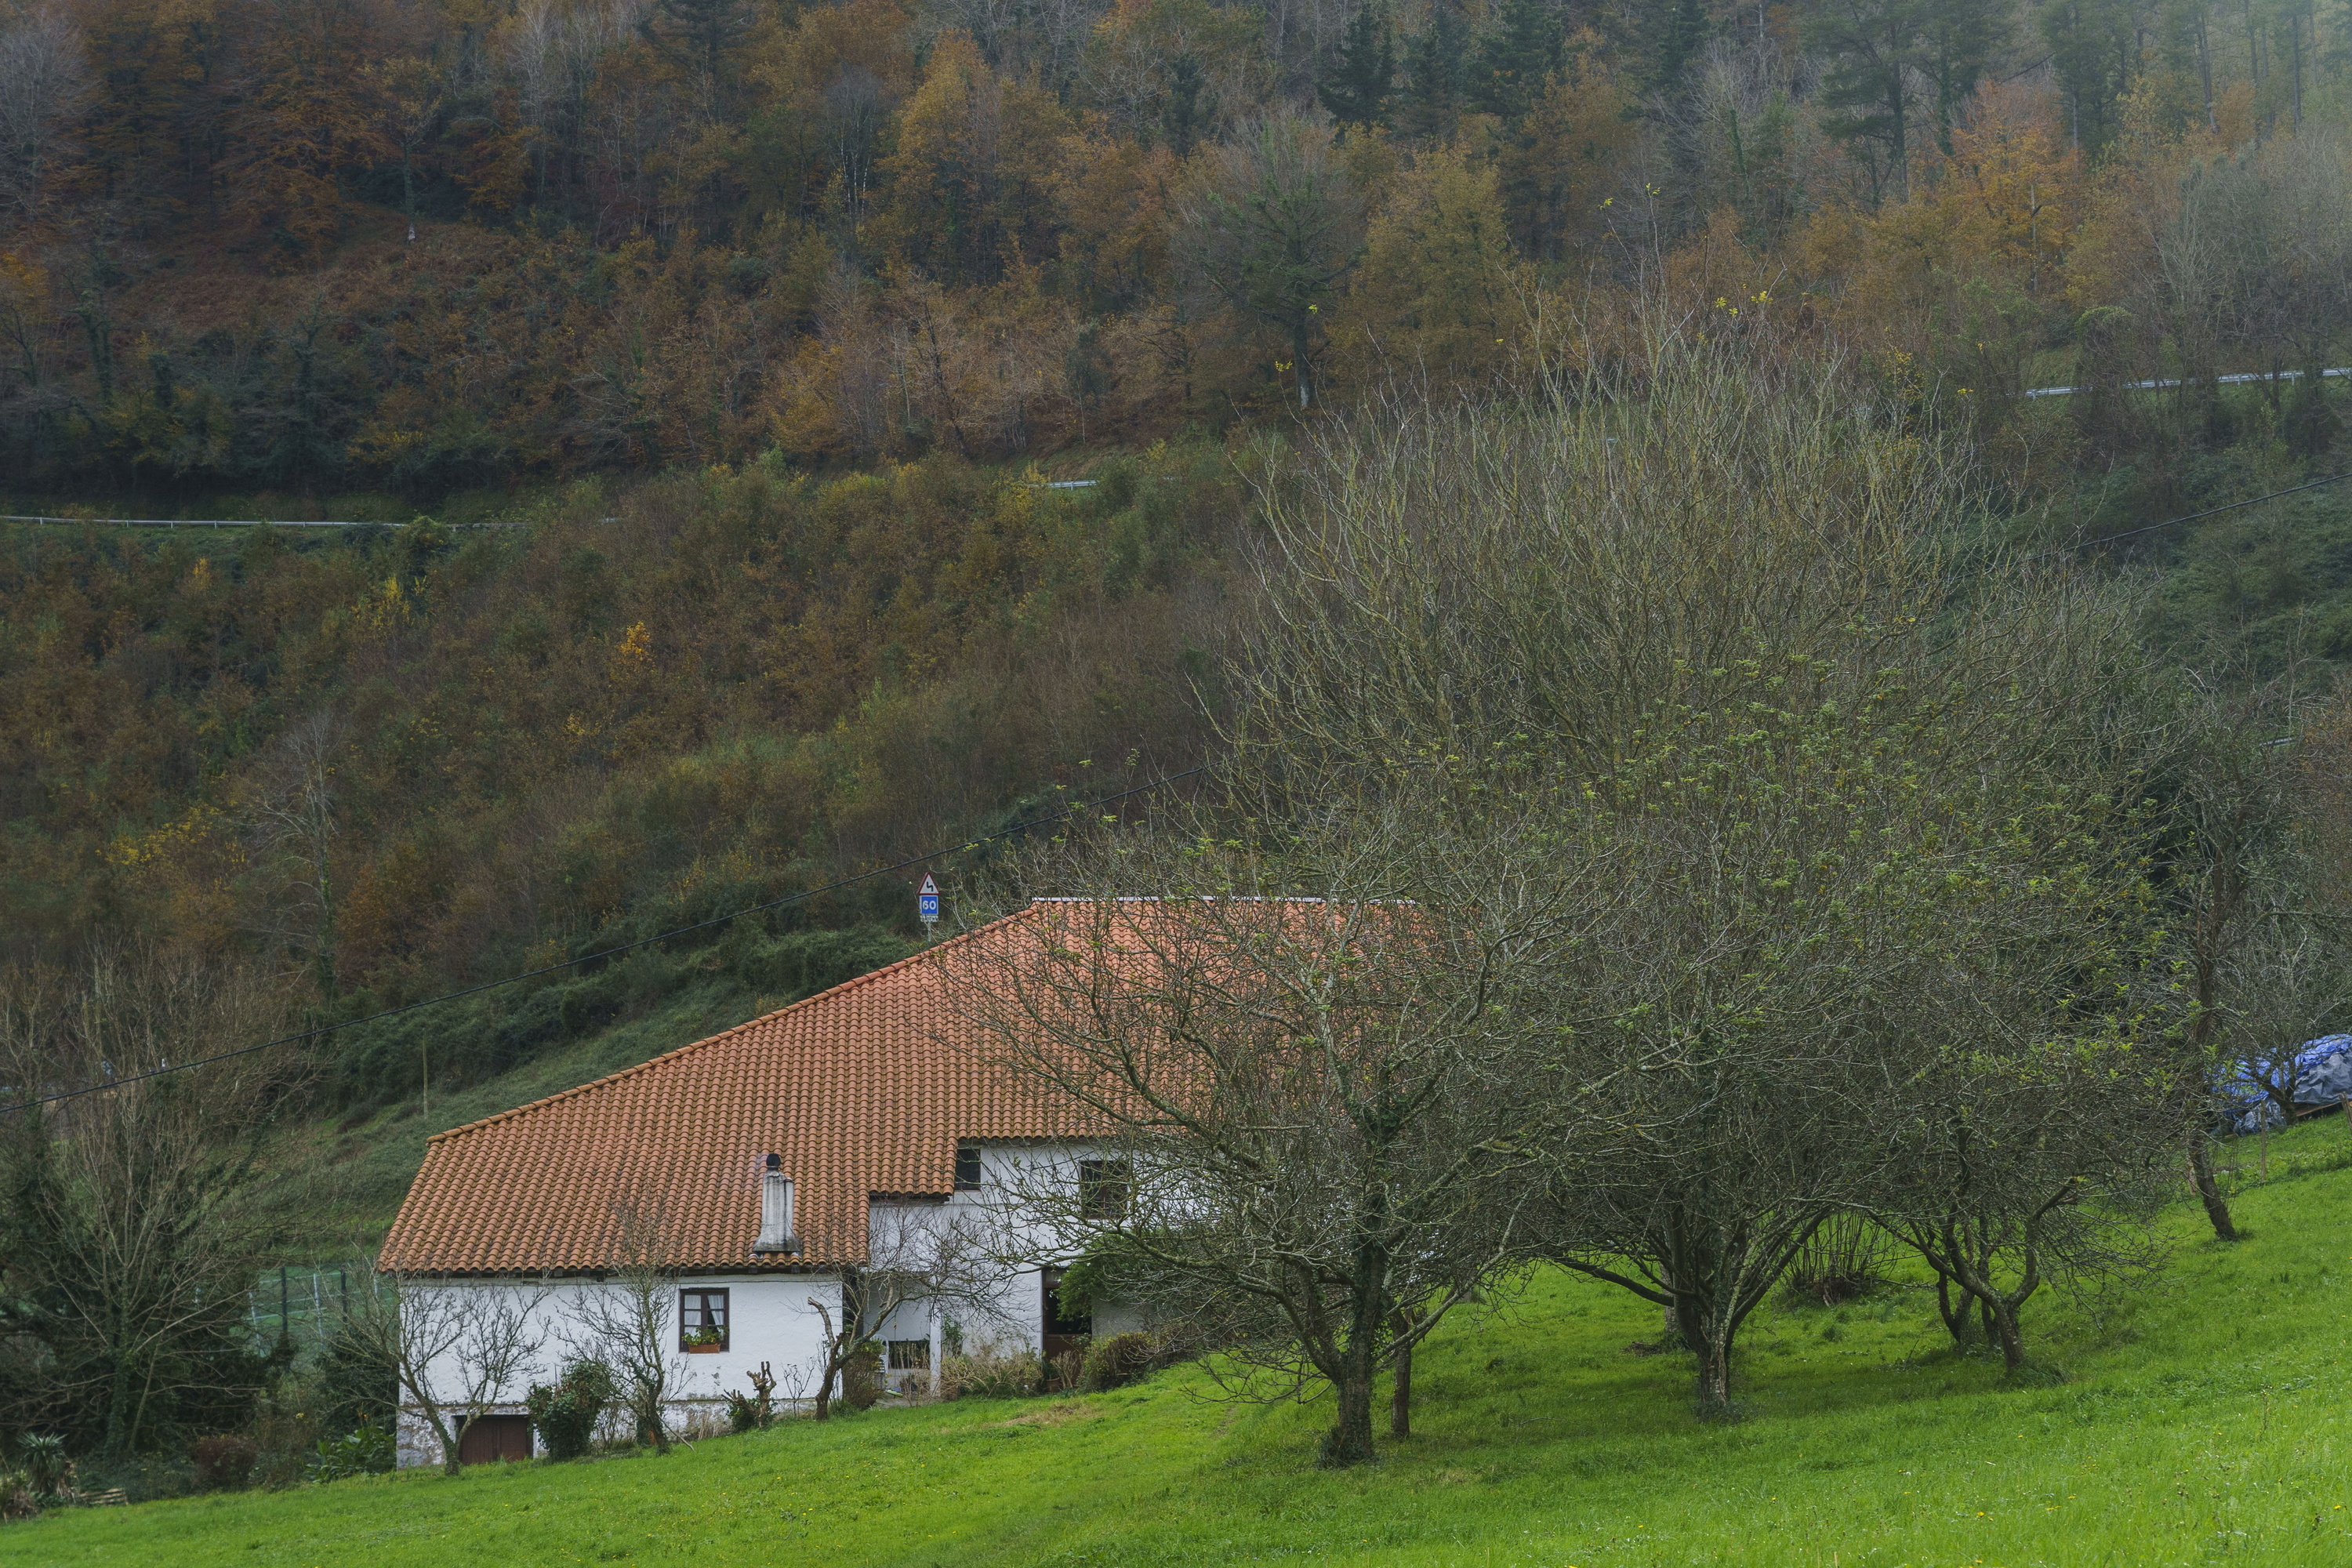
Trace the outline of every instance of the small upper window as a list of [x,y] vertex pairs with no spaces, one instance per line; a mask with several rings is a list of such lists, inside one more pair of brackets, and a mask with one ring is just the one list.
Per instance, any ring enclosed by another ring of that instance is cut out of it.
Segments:
[[957,1191],[977,1190],[982,1185],[982,1163],[980,1148],[971,1145],[960,1145],[955,1152],[954,1186]]
[[1124,1216],[1128,1211],[1132,1184],[1131,1164],[1125,1160],[1082,1160],[1078,1162],[1078,1194],[1080,1213],[1087,1218],[1113,1219]]
[[724,1352],[729,1345],[729,1291],[725,1289],[681,1289],[679,1300],[680,1350],[689,1352]]

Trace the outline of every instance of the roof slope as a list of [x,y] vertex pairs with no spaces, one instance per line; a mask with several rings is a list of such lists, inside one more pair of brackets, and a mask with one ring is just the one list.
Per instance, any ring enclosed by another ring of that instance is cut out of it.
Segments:
[[[955,1016],[937,955],[960,944],[1034,937],[1034,907],[785,1008],[612,1076],[436,1136],[383,1248],[379,1268],[408,1274],[570,1272],[610,1267],[619,1259],[625,1215],[658,1231],[661,1260],[677,1268],[740,1270],[856,1265],[866,1260],[870,1194],[950,1193],[957,1140],[1050,1136],[1058,1130],[1037,1100],[989,1064],[983,1049],[958,1047],[973,1031]],[[772,1150],[795,1182],[795,1226],[803,1250],[797,1258],[755,1258],[761,1171]]]

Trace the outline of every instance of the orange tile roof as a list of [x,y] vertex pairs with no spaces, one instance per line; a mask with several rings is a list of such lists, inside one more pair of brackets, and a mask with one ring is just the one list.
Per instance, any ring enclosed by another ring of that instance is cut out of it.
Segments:
[[[959,1139],[1023,1139],[1066,1134],[1072,1125],[991,1065],[983,1049],[957,1047],[974,1033],[950,1005],[948,977],[932,959],[959,945],[1013,937],[1034,942],[1040,910],[1034,906],[916,956],[607,1078],[435,1136],[379,1257],[379,1268],[391,1273],[558,1273],[607,1268],[618,1261],[624,1212],[662,1216],[662,1261],[676,1268],[736,1271],[857,1265],[866,1258],[869,1195],[949,1194]],[[795,1183],[796,1258],[754,1258],[765,1155],[774,1151]]]

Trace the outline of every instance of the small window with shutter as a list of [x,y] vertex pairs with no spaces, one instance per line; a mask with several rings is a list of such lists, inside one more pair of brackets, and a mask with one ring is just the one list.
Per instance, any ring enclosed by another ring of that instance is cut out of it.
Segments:
[[955,1154],[954,1186],[956,1191],[968,1191],[978,1190],[982,1184],[982,1166],[981,1151],[976,1145],[958,1145]]

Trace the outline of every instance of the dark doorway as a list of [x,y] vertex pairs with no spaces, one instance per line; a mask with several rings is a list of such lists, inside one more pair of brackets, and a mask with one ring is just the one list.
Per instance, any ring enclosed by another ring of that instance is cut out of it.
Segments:
[[1065,1378],[1065,1357],[1082,1356],[1092,1330],[1090,1311],[1066,1310],[1060,1295],[1062,1270],[1048,1269],[1042,1272],[1043,1296],[1043,1347],[1047,1384],[1056,1386],[1074,1380],[1075,1368],[1068,1368],[1073,1375]]
[[503,1460],[529,1460],[532,1456],[532,1433],[529,1417],[519,1415],[482,1415],[467,1423],[460,1435],[459,1458],[462,1464],[475,1464]]

